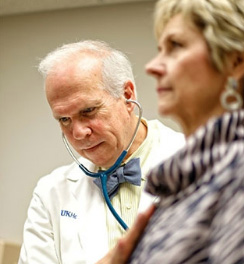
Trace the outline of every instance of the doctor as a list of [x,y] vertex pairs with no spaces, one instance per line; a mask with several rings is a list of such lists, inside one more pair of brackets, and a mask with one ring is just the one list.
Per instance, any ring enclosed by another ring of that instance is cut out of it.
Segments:
[[[71,145],[81,157],[79,161],[91,171],[95,172],[99,170],[109,168],[128,145],[135,130],[138,118],[134,111],[135,105],[126,99],[136,100],[136,89],[131,64],[123,53],[111,48],[104,42],[92,41],[83,41],[77,43],[67,44],[50,53],[40,64],[39,69],[44,76],[46,96],[54,117],[60,125],[62,131]],[[58,168],[48,175],[40,179],[33,193],[33,197],[28,210],[28,216],[24,228],[24,235],[19,264],[53,264],[57,263],[68,264],[92,264],[99,260],[115,245],[117,241],[125,232],[111,214],[104,201],[101,191],[95,183],[93,178],[86,176],[75,163]],[[145,176],[150,169],[164,159],[176,152],[184,143],[184,137],[163,125],[158,121],[149,121],[142,119],[136,137],[123,162],[123,166],[135,158],[139,158],[139,165],[134,176],[141,174],[141,184],[137,186],[125,181],[119,185],[118,191],[111,199],[114,208],[130,228],[138,212],[143,211],[152,202],[152,198],[143,191]]]

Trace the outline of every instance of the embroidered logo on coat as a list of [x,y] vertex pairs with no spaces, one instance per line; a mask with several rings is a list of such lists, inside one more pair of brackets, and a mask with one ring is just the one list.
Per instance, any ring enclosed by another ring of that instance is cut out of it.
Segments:
[[65,210],[61,210],[61,216],[64,216],[72,218],[77,219],[77,215],[74,213],[70,211]]

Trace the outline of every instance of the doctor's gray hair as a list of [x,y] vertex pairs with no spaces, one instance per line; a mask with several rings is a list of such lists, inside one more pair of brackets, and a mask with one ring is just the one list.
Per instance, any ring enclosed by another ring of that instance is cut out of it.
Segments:
[[244,52],[244,0],[159,0],[156,5],[154,16],[154,28],[157,39],[159,39],[164,27],[173,16],[180,14],[198,28],[202,32],[210,51],[210,55],[214,66],[220,71],[222,71],[225,65],[228,54],[235,52]]
[[104,90],[108,91],[110,94],[116,98],[118,98],[123,94],[125,85],[129,80],[134,86],[136,96],[136,86],[132,68],[132,66],[126,55],[118,50],[111,48],[107,43],[102,41],[85,40],[78,42],[74,43],[66,44],[49,53],[40,63],[38,69],[42,76],[46,79],[49,74],[55,72],[55,65],[56,65],[64,60],[71,59],[79,56],[79,53],[85,53],[90,54],[94,56],[102,62],[102,75],[103,81],[102,85]]

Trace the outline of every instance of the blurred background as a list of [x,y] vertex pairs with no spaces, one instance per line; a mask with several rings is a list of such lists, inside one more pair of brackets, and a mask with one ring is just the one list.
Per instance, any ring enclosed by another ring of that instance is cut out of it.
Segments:
[[153,17],[154,0],[0,0],[0,118],[1,122],[0,131],[0,229],[0,239],[21,245],[23,227],[33,190],[39,178],[49,173],[58,166],[70,163],[71,159],[65,150],[61,138],[60,130],[57,122],[53,119],[43,91],[43,81],[37,70],[38,63],[48,52],[65,43],[88,39],[104,40],[112,46],[126,53],[131,61],[136,79],[139,100],[144,110],[144,116],[149,119],[159,119],[168,126],[179,131],[179,126],[169,119],[159,117],[157,113],[157,99],[155,89],[155,81],[144,73],[144,65],[157,53],[157,46],[153,32]]

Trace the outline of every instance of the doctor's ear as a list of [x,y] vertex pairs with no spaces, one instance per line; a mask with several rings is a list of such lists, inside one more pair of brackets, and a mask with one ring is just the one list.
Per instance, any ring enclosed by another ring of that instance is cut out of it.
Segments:
[[128,111],[129,112],[133,112],[133,111],[135,107],[135,105],[134,100],[130,99],[123,98],[125,99],[126,108]]
[[124,94],[125,99],[134,100],[136,100],[136,94],[134,85],[131,81],[127,81],[124,86],[124,91],[123,96]]

